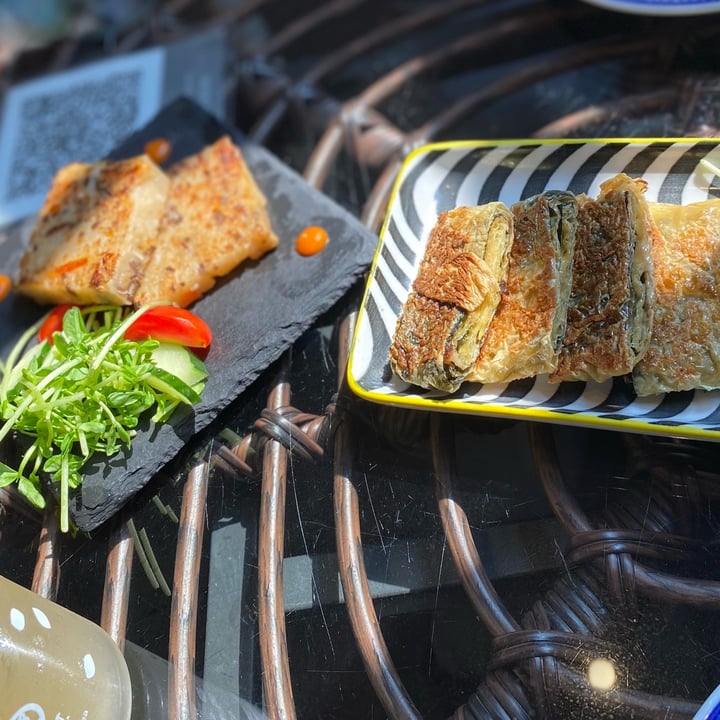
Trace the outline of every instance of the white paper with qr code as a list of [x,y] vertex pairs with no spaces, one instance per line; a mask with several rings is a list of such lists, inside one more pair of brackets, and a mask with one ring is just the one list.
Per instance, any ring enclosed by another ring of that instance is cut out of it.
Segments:
[[181,95],[193,99],[222,120],[224,112],[222,89],[224,42],[216,30],[180,42],[91,63],[14,86],[6,93],[0,130],[0,228],[36,213],[41,205],[56,171],[70,162],[93,162],[105,156],[127,136],[145,124],[162,107]]

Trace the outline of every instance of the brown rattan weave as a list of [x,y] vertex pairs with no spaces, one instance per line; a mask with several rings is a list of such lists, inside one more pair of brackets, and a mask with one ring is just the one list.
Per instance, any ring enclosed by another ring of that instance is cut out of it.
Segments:
[[[291,353],[268,372],[267,391],[251,431],[236,436],[218,431],[183,478],[168,623],[168,715],[171,720],[196,718],[198,596],[203,594],[202,558],[208,496],[217,490],[217,481],[260,483],[257,603],[264,711],[271,720],[297,717],[282,587],[290,464],[317,464],[333,497],[336,551],[346,613],[371,686],[389,719],[430,717],[405,685],[385,637],[365,565],[359,442],[377,434],[408,466],[429,447],[437,506],[449,553],[471,607],[493,641],[481,683],[450,712],[456,719],[562,717],[691,718],[703,697],[635,688],[631,669],[625,669],[620,627],[643,620],[639,606],[686,606],[713,613],[720,612],[720,580],[687,569],[707,567],[713,545],[717,451],[709,445],[624,437],[627,464],[617,482],[625,489],[622,500],[586,511],[575,485],[567,484],[552,426],[527,424],[527,440],[547,504],[566,538],[558,573],[521,614],[510,610],[486,568],[478,540],[479,519],[463,506],[468,487],[458,493],[456,459],[468,447],[457,440],[457,418],[369,407],[348,393],[343,376],[359,297],[355,291],[334,312],[336,378],[314,414],[295,407]],[[718,125],[720,16],[677,20],[627,18],[574,2],[464,0],[442,3],[382,3],[371,0],[283,3],[261,0],[208,4],[194,0],[155,3],[141,20],[96,34],[64,37],[38,49],[24,51],[2,70],[0,91],[20,81],[97,57],[160,44],[212,27],[225,27],[230,55],[225,79],[228,105],[238,125],[296,167],[308,181],[352,209],[373,232],[380,228],[396,173],[408,151],[427,141],[468,137],[540,137],[713,135]],[[126,640],[134,554],[129,511],[116,518],[107,532],[103,593],[87,600],[98,621],[122,647]],[[31,587],[45,597],[62,599],[64,542],[52,511],[37,517],[8,489],[1,496],[5,525],[15,518],[37,538]],[[610,693],[592,689],[584,676],[589,660],[598,656],[616,657],[621,679]],[[246,27],[263,20],[268,34],[248,51]],[[493,433],[491,424],[465,422],[464,433]],[[532,93],[546,87],[544,99]]]

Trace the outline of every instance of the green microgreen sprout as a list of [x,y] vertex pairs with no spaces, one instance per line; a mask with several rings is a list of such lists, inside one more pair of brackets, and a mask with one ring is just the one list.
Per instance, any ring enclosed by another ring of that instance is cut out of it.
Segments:
[[0,443],[13,431],[28,438],[29,442],[15,468],[0,460],[0,488],[15,482],[20,493],[34,506],[41,509],[45,507],[44,478],[55,484],[59,497],[60,527],[63,532],[69,531],[69,493],[82,485],[82,468],[93,457],[114,455],[131,444],[141,417],[153,408],[152,422],[166,421],[180,403],[198,402],[203,383],[191,387],[153,362],[153,353],[160,344],[157,340],[130,341],[123,337],[126,329],[147,307],[135,311],[111,305],[97,305],[82,308],[72,307],[63,315],[62,330],[53,333],[53,341],[35,341],[42,320],[24,332],[0,368]]

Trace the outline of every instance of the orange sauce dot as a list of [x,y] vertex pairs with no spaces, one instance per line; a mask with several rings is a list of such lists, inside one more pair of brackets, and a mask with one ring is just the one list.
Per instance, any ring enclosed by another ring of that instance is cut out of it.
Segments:
[[147,142],[145,145],[145,154],[157,164],[161,164],[169,158],[172,151],[172,144],[166,138],[157,138]]
[[323,228],[318,226],[310,226],[303,229],[297,237],[295,245],[297,252],[304,256],[308,256],[313,255],[321,251],[326,245],[329,239],[327,231]]
[[0,274],[0,301],[6,298],[10,292],[12,286],[12,282],[9,276]]

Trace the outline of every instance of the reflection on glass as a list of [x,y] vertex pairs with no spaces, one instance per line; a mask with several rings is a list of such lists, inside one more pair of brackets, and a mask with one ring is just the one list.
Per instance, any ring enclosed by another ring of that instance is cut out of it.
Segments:
[[608,658],[596,658],[589,663],[587,673],[589,683],[594,689],[601,690],[611,690],[615,685],[617,679],[614,665]]

